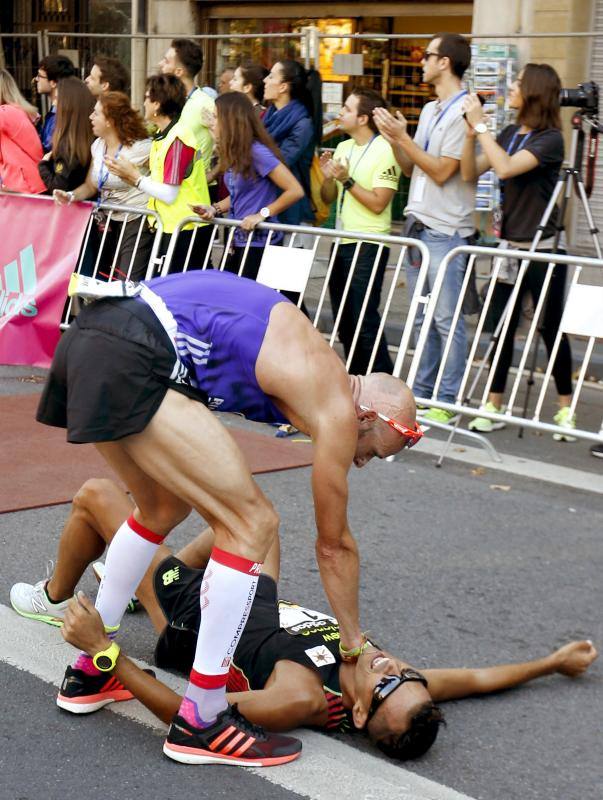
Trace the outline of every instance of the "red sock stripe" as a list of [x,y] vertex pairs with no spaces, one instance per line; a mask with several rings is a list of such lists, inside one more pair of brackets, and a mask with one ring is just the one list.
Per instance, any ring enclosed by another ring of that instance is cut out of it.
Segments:
[[218,689],[226,686],[228,678],[228,673],[217,675],[205,675],[198,672],[193,668],[190,673],[189,679],[192,684],[203,689]]
[[243,573],[253,575],[259,575],[263,566],[263,562],[254,562],[232,553],[227,552],[214,546],[211,553],[211,559],[220,564]]
[[138,535],[142,538],[154,544],[160,544],[165,540],[165,536],[157,534],[142,525],[131,515],[127,521],[128,526]]

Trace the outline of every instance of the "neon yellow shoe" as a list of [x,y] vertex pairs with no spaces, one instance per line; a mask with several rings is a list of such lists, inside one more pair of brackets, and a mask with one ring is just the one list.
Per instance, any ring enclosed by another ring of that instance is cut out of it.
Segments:
[[[470,421],[467,429],[481,433],[490,433],[505,427],[505,423],[501,421],[496,421],[483,417],[478,416]],[[502,407],[498,407],[493,403],[489,401],[484,405],[480,407],[480,409],[489,413],[502,413]]]
[[426,422],[436,422],[444,424],[448,424],[456,420],[459,416],[457,412],[447,410],[434,407],[429,409],[426,413],[421,413],[420,415]]
[[[576,416],[571,414],[569,407],[561,407],[558,412],[554,415],[553,420],[556,425],[565,430],[570,431],[576,427]],[[577,439],[565,432],[553,433],[553,440],[558,441],[575,442]]]

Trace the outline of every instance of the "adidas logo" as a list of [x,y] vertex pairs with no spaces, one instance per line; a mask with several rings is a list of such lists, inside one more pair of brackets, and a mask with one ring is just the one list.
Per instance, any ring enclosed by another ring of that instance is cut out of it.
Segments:
[[15,260],[5,265],[0,272],[0,316],[15,316],[20,314],[26,317],[35,317],[38,313],[35,300],[35,293],[37,285],[37,277],[34,256],[33,245],[29,245],[20,251],[19,261]]
[[397,168],[392,166],[385,170],[381,173],[379,177],[381,179],[387,180],[398,183],[399,174]]
[[256,575],[260,575],[262,570],[262,564],[257,562],[251,566],[249,570],[249,574]]

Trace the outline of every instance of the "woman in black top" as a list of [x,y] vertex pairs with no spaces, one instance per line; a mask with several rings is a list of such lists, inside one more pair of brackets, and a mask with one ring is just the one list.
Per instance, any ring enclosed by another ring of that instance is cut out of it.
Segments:
[[[509,94],[509,106],[517,110],[517,123],[504,128],[495,141],[489,131],[481,132],[479,123],[486,122],[482,107],[477,95],[469,95],[464,102],[467,133],[461,160],[461,172],[465,181],[475,181],[486,169],[493,169],[501,182],[501,204],[498,216],[500,238],[521,249],[529,249],[557,182],[564,155],[560,118],[559,96],[561,88],[559,77],[553,68],[546,64],[527,64],[511,87]],[[497,413],[501,410],[506,381],[513,354],[513,342],[520,315],[522,295],[529,290],[536,308],[548,267],[544,262],[530,262],[525,273],[494,375],[486,410]],[[553,369],[560,407],[553,420],[563,430],[553,435],[556,440],[574,441],[567,431],[576,426],[570,411],[572,389],[570,345],[567,336],[563,334]],[[553,269],[540,330],[550,357],[562,315],[567,266],[559,264]],[[559,209],[555,206],[538,245],[538,250],[551,251]],[[470,423],[469,428],[483,432],[488,432],[504,425],[478,416]],[[513,285],[498,283],[494,298],[504,306],[513,290]],[[476,139],[481,146],[482,154],[475,154]]]
[[76,77],[72,76],[61,80],[58,91],[56,125],[52,140],[52,148],[39,163],[38,170],[49,194],[56,189],[64,191],[72,191],[85,181],[91,158],[90,148],[93,138],[92,130],[89,117],[94,106],[94,98],[85,83]]

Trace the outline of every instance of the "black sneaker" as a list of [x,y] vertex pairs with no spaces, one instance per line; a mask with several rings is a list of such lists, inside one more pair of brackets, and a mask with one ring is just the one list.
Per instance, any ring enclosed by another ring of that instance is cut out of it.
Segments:
[[164,754],[174,760],[187,764],[221,764],[258,767],[280,765],[295,760],[301,754],[302,744],[295,738],[278,734],[266,733],[263,728],[252,724],[239,713],[236,703],[219,714],[215,723],[204,729],[195,728],[177,714],[172,721],[163,749]]
[[592,446],[590,452],[592,456],[599,458],[603,458],[603,445],[601,444],[597,444]]
[[132,693],[123,686],[117,678],[110,674],[91,675],[68,666],[56,701],[60,708],[75,714],[87,714],[95,711],[110,703],[129,700],[133,698]]

